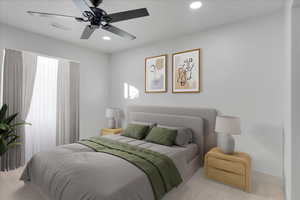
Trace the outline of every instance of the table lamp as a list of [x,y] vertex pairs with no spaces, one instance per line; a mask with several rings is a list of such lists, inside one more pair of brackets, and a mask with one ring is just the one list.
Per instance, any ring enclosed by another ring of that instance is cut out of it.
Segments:
[[115,117],[115,109],[111,108],[107,108],[106,111],[105,115],[108,120],[108,128],[113,129],[114,129],[116,124]]
[[217,116],[216,121],[215,132],[219,133],[218,142],[218,146],[223,153],[228,154],[233,154],[234,152],[235,146],[235,142],[233,137],[231,136],[234,135],[239,135],[241,132],[240,122],[240,118],[231,116]]
[[122,114],[123,114],[121,109],[117,108],[115,110],[115,128],[120,128],[121,124],[121,122]]

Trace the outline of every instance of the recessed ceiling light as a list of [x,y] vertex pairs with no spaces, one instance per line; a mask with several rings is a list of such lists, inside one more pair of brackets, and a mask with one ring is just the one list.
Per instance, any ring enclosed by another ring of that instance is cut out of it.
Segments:
[[102,38],[103,40],[107,40],[108,41],[112,39],[108,36],[103,36]]
[[192,2],[190,5],[190,8],[193,9],[198,9],[202,7],[202,2],[198,1],[194,1],[196,2]]

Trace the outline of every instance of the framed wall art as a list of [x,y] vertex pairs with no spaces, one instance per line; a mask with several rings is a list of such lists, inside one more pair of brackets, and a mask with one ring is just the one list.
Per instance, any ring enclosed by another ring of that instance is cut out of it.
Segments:
[[201,58],[201,49],[192,49],[194,50],[190,50],[182,52],[174,53],[172,57],[172,65],[173,63],[172,70],[173,68],[172,89],[173,93],[199,93],[200,91],[200,82]]
[[145,92],[148,93],[160,93],[167,92],[167,55],[161,55],[159,56],[149,57],[145,59]]

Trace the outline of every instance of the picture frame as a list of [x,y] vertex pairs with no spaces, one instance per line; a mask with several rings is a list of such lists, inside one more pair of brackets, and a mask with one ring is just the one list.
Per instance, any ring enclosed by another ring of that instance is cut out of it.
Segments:
[[175,93],[200,93],[201,91],[201,50],[200,48],[198,49],[194,49],[181,52],[179,52],[172,54],[172,92]]
[[167,91],[167,57],[169,57],[165,54],[162,55],[150,57],[145,58],[145,93],[166,93]]

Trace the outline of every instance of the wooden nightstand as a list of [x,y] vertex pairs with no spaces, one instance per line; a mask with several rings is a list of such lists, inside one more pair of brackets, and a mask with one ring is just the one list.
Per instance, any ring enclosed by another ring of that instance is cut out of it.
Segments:
[[118,134],[124,131],[123,130],[122,128],[113,129],[105,128],[104,128],[102,129],[101,130],[101,131],[100,135],[104,136],[102,135],[114,134]]
[[237,152],[232,155],[228,155],[223,153],[217,148],[213,148],[206,154],[204,167],[206,176],[214,180],[233,186],[241,189],[247,192],[251,192],[251,158],[247,153]]

